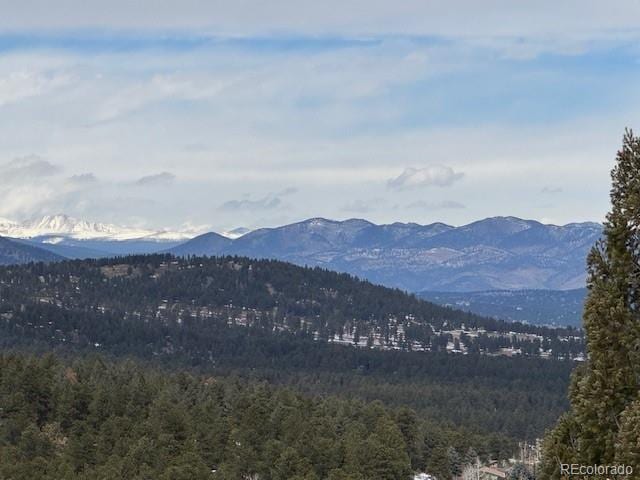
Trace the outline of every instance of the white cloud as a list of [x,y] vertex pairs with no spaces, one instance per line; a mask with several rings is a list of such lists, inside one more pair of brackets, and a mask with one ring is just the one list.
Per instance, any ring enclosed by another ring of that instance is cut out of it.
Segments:
[[59,195],[65,189],[58,189],[56,183],[57,174],[61,171],[60,167],[36,155],[30,155],[16,158],[0,165],[0,197],[2,201],[0,205],[0,216],[6,217],[25,216],[33,215]]
[[256,200],[247,199],[231,200],[223,203],[220,207],[221,210],[232,211],[246,210],[250,211],[265,210],[272,210],[282,206],[282,200],[276,196],[266,196]]
[[132,85],[127,85],[118,89],[101,102],[96,113],[96,121],[107,121],[112,120],[120,116],[140,109],[147,105],[168,100],[185,100],[194,101],[213,97],[221,92],[233,80],[206,75],[191,74],[191,76],[175,74],[154,74],[148,80]]
[[241,211],[251,212],[258,211],[267,211],[279,209],[284,206],[283,198],[297,193],[298,189],[294,187],[287,187],[275,193],[269,193],[263,197],[256,199],[251,199],[249,195],[245,195],[245,198],[231,200],[227,201],[220,205],[219,210],[232,212]]
[[161,172],[161,173],[145,176],[142,177],[135,181],[135,185],[140,186],[146,186],[169,185],[175,180],[176,176],[169,172]]
[[[260,222],[292,221],[309,216],[337,217],[347,210],[364,212],[374,221],[442,220],[454,223],[500,214],[536,217],[541,185],[566,177],[563,205],[548,213],[564,220],[599,219],[607,203],[608,173],[624,126],[633,124],[640,101],[636,93],[637,75],[625,69],[624,61],[635,62],[635,48],[615,50],[616,70],[607,72],[607,49],[612,41],[606,32],[559,34],[521,27],[521,36],[510,37],[500,30],[462,39],[451,37],[464,29],[431,4],[383,5],[375,0],[358,28],[350,2],[335,9],[333,20],[317,14],[318,24],[301,22],[296,30],[272,31],[264,37],[214,38],[195,48],[117,48],[120,34],[112,32],[115,49],[49,48],[25,48],[0,52],[0,158],[11,158],[30,150],[55,159],[66,176],[52,174],[35,184],[1,190],[2,210],[31,215],[47,209],[119,223],[132,223],[128,215],[149,222],[148,226],[184,223],[262,226]],[[414,8],[435,8],[431,31],[446,38],[419,38],[353,34],[386,8],[393,10],[386,23],[380,15],[379,31],[410,33],[393,15],[411,17]],[[573,108],[562,95],[562,86],[580,84],[580,78],[565,73],[573,59],[546,64],[530,60],[545,51],[570,55],[594,51],[598,59],[593,69],[588,56],[579,59],[579,71],[603,96],[580,92]],[[465,209],[426,199],[422,218],[419,204],[405,211],[391,206],[408,204],[426,186],[449,186],[448,195],[467,205]],[[149,172],[172,172],[180,178],[164,198],[153,188],[132,188],[136,178],[147,175],[146,185],[155,183]],[[386,183],[399,194],[374,208],[353,198],[372,199]],[[274,26],[273,19],[237,24],[248,35]],[[170,38],[174,33],[129,32],[125,40]],[[296,37],[297,32],[332,31],[347,34],[347,38]],[[500,16],[517,7],[508,4],[504,11],[469,3],[469,9]],[[151,30],[168,18],[169,3],[163,2],[155,11],[158,24],[146,23]],[[90,171],[101,181],[92,183],[68,180],[72,174]],[[283,185],[299,186],[295,201],[284,201]],[[118,21],[105,10],[94,18],[114,27]],[[147,22],[115,0],[137,25]],[[199,37],[201,31],[176,32],[176,38]],[[59,18],[59,26],[75,22],[73,15]],[[577,185],[594,185],[590,198]],[[424,159],[437,159],[441,166],[424,166]],[[0,169],[0,185],[12,176]],[[222,18],[237,7],[221,7]],[[498,97],[482,89],[501,88]],[[628,39],[633,31],[613,36]],[[27,28],[17,19],[14,28]]]
[[96,177],[93,173],[85,173],[83,174],[79,174],[71,176],[68,180],[70,183],[78,185],[86,185],[95,183],[98,181]]
[[63,74],[53,74],[41,72],[23,71],[14,71],[4,75],[0,75],[0,107],[26,99],[46,94],[70,83],[70,77]]
[[54,175],[60,171],[59,167],[40,157],[35,155],[28,155],[30,156],[18,157],[0,166],[0,183],[9,184],[35,180],[39,178]]
[[287,187],[276,193],[276,196],[287,196],[292,195],[296,193],[298,193],[299,190],[295,187]]
[[455,182],[464,177],[463,173],[454,171],[452,167],[441,165],[434,165],[421,168],[408,167],[398,176],[389,180],[387,183],[390,188],[396,190],[401,190],[415,188],[436,186],[441,187],[446,187],[450,186]]

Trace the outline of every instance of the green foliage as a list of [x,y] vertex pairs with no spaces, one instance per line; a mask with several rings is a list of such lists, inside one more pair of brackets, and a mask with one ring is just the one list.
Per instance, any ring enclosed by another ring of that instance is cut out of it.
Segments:
[[640,472],[640,397],[627,407],[621,417],[620,426],[616,446],[616,462],[632,467],[634,472]]
[[462,459],[460,455],[457,450],[453,447],[449,447],[447,450],[447,459],[449,467],[449,472],[452,477],[459,477],[462,473]]
[[619,459],[637,465],[640,452],[638,441],[638,396],[640,384],[640,139],[627,130],[623,140],[623,145],[617,156],[617,163],[612,172],[611,209],[604,227],[604,241],[592,251],[588,258],[589,276],[588,283],[589,293],[584,313],[589,358],[586,367],[575,374],[570,393],[571,410],[547,437],[542,479],[559,478],[558,463],[573,463],[609,465]]
[[[408,442],[417,440],[403,433],[397,419],[398,415],[378,403],[368,404],[331,398],[311,400],[287,390],[269,388],[261,384],[240,384],[234,381],[182,374],[173,374],[145,369],[132,362],[108,364],[99,359],[78,361],[67,367],[50,358],[39,359],[17,355],[0,356],[0,425],[13,427],[3,429],[0,438],[0,479],[72,479],[112,478],[185,480],[260,478],[275,480],[364,479],[397,480],[410,477],[411,471]],[[70,417],[66,411],[69,404],[87,402],[87,408]],[[142,382],[150,395],[139,395],[138,388]],[[39,411],[42,404],[48,405],[45,412]]]
[[[0,267],[0,310],[19,318],[15,305],[46,309],[49,316],[68,327],[79,327],[79,321],[67,312],[81,312],[85,315],[101,316],[104,326],[96,332],[79,331],[77,338],[65,340],[83,343],[89,340],[100,343],[123,341],[108,330],[115,318],[146,321],[161,320],[169,325],[177,321],[196,327],[204,320],[219,327],[242,317],[242,324],[268,331],[277,325],[299,336],[326,338],[348,334],[363,340],[371,335],[383,340],[397,335],[407,346],[413,342],[436,349],[441,340],[433,329],[468,327],[481,327],[489,331],[529,333],[551,338],[561,333],[576,333],[574,329],[557,330],[518,323],[505,322],[435,305],[399,290],[382,287],[350,276],[318,268],[304,268],[273,260],[260,260],[237,257],[203,258],[176,258],[166,255],[149,255],[97,260],[81,260],[55,263]],[[129,322],[131,333],[140,334],[140,323]],[[56,331],[46,328],[38,334],[56,337]]]
[[[442,350],[449,340],[448,335],[434,335],[431,325],[479,325],[498,330],[512,329],[547,335],[558,333],[550,329],[500,322],[432,305],[401,292],[359,281],[347,275],[316,269],[306,269],[280,262],[231,257],[177,259],[161,255],[0,267],[0,347],[71,353],[101,352],[115,357],[132,356],[175,368],[203,373],[257,379],[288,386],[309,395],[336,395],[368,401],[380,400],[391,407],[408,406],[416,412],[416,420],[404,414],[398,420],[404,437],[411,436],[418,424],[419,435],[408,451],[413,468],[424,467],[424,443],[439,438],[446,448],[453,446],[462,453],[472,446],[484,457],[504,458],[510,454],[518,440],[538,438],[568,406],[564,394],[573,363],[533,358],[496,358],[481,354],[451,355],[440,352],[414,352],[350,347],[315,340],[314,329],[326,337],[353,329],[362,330],[362,341],[374,333],[385,338],[404,326],[407,338],[428,342]],[[59,425],[66,429],[79,418],[91,415],[94,422],[104,421],[101,412],[114,408],[128,414],[141,413],[139,405],[152,399],[149,387],[138,378],[139,404],[103,395],[94,398],[86,385],[79,381],[59,400],[65,404]],[[198,440],[235,450],[222,433],[229,426],[218,423],[215,429],[197,430]],[[323,465],[322,476],[336,469],[335,459],[342,454],[334,448],[321,450],[308,447]],[[504,345],[501,340],[482,334],[474,345],[490,352]],[[91,462],[92,452],[77,452],[76,463]],[[219,463],[220,447],[207,452],[209,463]],[[256,454],[251,442],[245,442],[238,456]],[[115,443],[118,425],[107,423],[105,429]],[[254,411],[256,428],[265,424],[263,414]],[[300,421],[280,410],[276,414],[290,422]],[[206,410],[211,422],[219,422],[221,417]],[[45,401],[37,407],[42,415],[48,410]],[[166,443],[181,441],[167,433]],[[169,406],[156,406],[166,408],[167,418],[174,418]],[[287,324],[290,328],[284,332],[275,326]],[[557,345],[570,345],[557,339]]]
[[562,479],[560,468],[561,463],[567,464],[578,463],[578,443],[580,432],[579,426],[576,422],[574,416],[570,413],[565,413],[546,437],[544,442],[543,457],[539,470],[539,476],[541,479],[558,480]]
[[534,475],[527,469],[525,465],[518,463],[513,467],[509,473],[508,480],[535,480]]

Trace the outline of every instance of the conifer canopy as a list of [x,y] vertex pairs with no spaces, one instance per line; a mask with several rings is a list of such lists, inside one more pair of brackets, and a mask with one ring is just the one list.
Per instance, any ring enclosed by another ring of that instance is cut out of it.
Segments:
[[588,257],[588,296],[583,317],[587,340],[588,362],[574,372],[569,395],[572,408],[546,437],[541,479],[561,479],[560,464],[609,465],[624,463],[640,474],[640,216],[640,139],[628,130],[624,134],[622,147],[617,153],[616,164],[612,171],[611,210],[607,216],[602,240],[594,247]]

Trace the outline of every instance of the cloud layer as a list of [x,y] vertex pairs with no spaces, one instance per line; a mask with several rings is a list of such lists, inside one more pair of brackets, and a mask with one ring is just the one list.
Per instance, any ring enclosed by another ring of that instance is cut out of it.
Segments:
[[388,181],[388,186],[395,190],[400,190],[416,188],[437,186],[438,187],[448,187],[464,177],[463,173],[454,171],[454,169],[450,167],[442,165],[434,165],[422,168],[418,168],[408,167],[398,176]]
[[[145,6],[117,0],[108,7],[64,0],[54,9],[43,2],[28,1],[4,10],[0,28],[0,215],[15,218],[60,211],[96,220],[158,228],[178,226],[186,222],[222,229],[268,226],[314,216],[341,218],[357,215],[379,222],[404,221],[462,223],[492,215],[515,215],[554,221],[601,220],[607,205],[610,169],[624,126],[633,126],[640,103],[639,93],[637,5],[629,3],[625,10],[573,2],[550,8],[546,1],[531,7],[502,2],[459,2],[467,16],[454,15],[450,2],[365,2],[280,2],[276,5],[187,2],[159,2],[150,17]],[[575,16],[572,11],[578,4],[585,15]]]
[[55,165],[35,155],[16,158],[0,166],[0,183],[9,184],[25,181],[31,181],[39,179],[41,177],[45,177],[53,175],[59,172],[59,168]]
[[570,0],[559,3],[546,0],[530,3],[489,0],[482,2],[467,0],[404,0],[400,3],[383,0],[318,1],[308,0],[283,0],[273,3],[251,0],[241,2],[186,0],[179,1],[161,0],[154,2],[152,15],[147,3],[116,0],[106,3],[75,0],[59,0],[54,8],[45,0],[23,0],[3,10],[0,27],[10,31],[22,29],[85,29],[89,28],[163,30],[189,29],[234,36],[262,36],[277,33],[363,35],[429,35],[498,36],[513,35],[521,38],[533,35],[547,37],[572,34],[576,36],[629,30],[637,27],[640,10],[638,3],[631,0],[619,0],[613,5],[593,0]]
[[161,173],[150,175],[144,176],[135,181],[136,186],[165,186],[170,184],[176,179],[175,175],[169,172],[161,172]]

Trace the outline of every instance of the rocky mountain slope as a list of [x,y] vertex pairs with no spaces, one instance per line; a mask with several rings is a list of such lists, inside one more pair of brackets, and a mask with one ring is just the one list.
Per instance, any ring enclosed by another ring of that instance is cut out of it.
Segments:
[[260,258],[275,258],[302,265],[313,265],[354,274],[374,282],[411,291],[468,291],[534,289],[567,290],[585,286],[585,256],[600,236],[601,225],[594,223],[578,223],[558,226],[512,217],[493,217],[459,227],[437,223],[426,225],[396,223],[388,225],[378,225],[359,219],[336,221],[318,218],[280,227],[253,231],[231,242],[218,240],[205,249],[203,244],[210,235],[197,237],[169,251],[179,255],[196,254],[203,255],[235,254]]
[[20,224],[0,219],[0,235],[20,238],[32,245],[67,258],[95,258],[119,255],[167,252],[177,255],[234,255],[285,260],[300,265],[310,265],[353,274],[380,284],[416,292],[426,291],[455,292],[534,289],[565,290],[584,287],[585,279],[585,256],[601,234],[601,225],[594,223],[577,223],[559,226],[511,217],[493,217],[457,227],[439,223],[424,225],[405,223],[377,225],[362,219],[339,221],[316,218],[278,227],[222,234],[211,232],[188,239],[189,232],[152,232],[88,222],[63,215],[58,215]]

